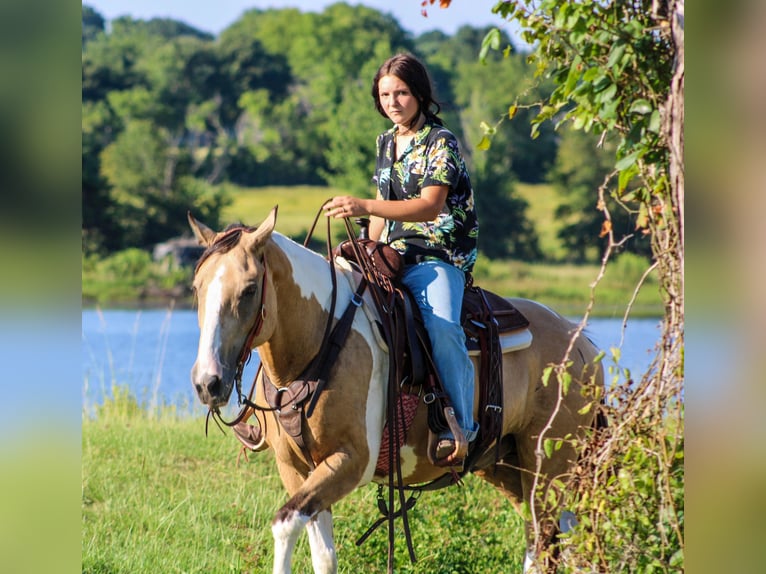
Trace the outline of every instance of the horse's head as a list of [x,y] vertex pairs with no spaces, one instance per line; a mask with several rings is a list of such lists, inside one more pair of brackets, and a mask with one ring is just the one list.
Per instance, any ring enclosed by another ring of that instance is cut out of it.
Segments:
[[228,228],[220,232],[215,232],[189,215],[189,223],[199,242],[207,248],[197,264],[193,285],[198,305],[198,319],[200,330],[198,353],[191,372],[192,383],[202,403],[215,410],[228,402],[235,380],[240,377],[243,364],[252,348],[269,335],[270,321],[264,319],[267,302],[273,295],[268,287],[269,281],[264,250],[276,223],[277,207],[274,208],[265,221],[256,228],[241,226]]

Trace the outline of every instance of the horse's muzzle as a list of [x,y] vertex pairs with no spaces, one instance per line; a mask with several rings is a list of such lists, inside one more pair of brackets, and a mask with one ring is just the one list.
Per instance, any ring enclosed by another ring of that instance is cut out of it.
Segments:
[[193,376],[193,381],[194,387],[201,402],[211,408],[217,408],[225,405],[228,401],[231,385],[224,385],[221,377],[215,374],[205,374],[198,378]]

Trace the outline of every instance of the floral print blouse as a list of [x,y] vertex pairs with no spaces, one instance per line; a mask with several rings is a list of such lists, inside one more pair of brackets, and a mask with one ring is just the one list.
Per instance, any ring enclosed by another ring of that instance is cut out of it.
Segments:
[[444,208],[434,221],[410,222],[387,221],[380,240],[402,253],[407,264],[436,259],[447,262],[466,272],[471,272],[477,256],[478,221],[474,204],[474,196],[470,180],[455,137],[447,128],[427,121],[398,159],[394,158],[396,126],[378,136],[376,169],[373,179],[381,198],[391,200],[405,200],[418,198],[422,188],[433,185],[448,185],[449,189]]

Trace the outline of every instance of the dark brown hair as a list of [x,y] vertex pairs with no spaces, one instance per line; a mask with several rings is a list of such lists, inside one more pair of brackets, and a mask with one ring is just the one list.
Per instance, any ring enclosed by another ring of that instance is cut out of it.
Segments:
[[[442,106],[434,100],[431,81],[425,66],[411,54],[401,53],[386,60],[377,71],[372,84],[372,95],[377,111],[384,117],[388,117],[380,103],[379,90],[378,86],[381,78],[387,75],[391,75],[397,77],[407,85],[419,102],[419,112],[423,113],[426,119],[443,126],[442,120],[438,116]],[[412,120],[413,125],[419,118],[419,113]]]

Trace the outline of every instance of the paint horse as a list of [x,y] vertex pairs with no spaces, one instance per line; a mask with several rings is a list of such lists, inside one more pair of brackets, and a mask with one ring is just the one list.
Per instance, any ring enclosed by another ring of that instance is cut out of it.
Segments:
[[[244,228],[239,234],[215,232],[189,215],[190,224],[198,240],[208,248],[198,264],[193,285],[197,300],[200,335],[197,357],[191,372],[192,383],[202,403],[215,413],[229,401],[244,355],[256,348],[269,383],[256,385],[255,404],[265,405],[264,389],[269,385],[282,392],[299,377],[321,346],[334,293],[327,259],[274,231],[278,212],[276,206],[258,228]],[[375,323],[374,307],[367,298],[356,313],[347,338],[332,367],[326,388],[319,396],[310,417],[304,417],[300,445],[279,425],[276,412],[257,412],[265,446],[273,448],[281,480],[290,497],[273,518],[274,574],[290,573],[293,548],[300,533],[307,529],[314,572],[324,574],[337,572],[337,558],[333,538],[332,505],[357,488],[370,482],[387,483],[388,475],[375,471],[386,421],[388,352]],[[562,361],[575,326],[542,304],[525,299],[510,300],[530,320],[527,348],[503,354],[502,457],[470,470],[496,487],[520,512],[524,501],[531,501],[537,475],[544,481],[567,475],[575,458],[574,448],[566,442],[549,457],[538,457],[538,437],[557,409],[546,437],[574,436],[593,423],[593,414],[580,414],[589,401],[577,389],[585,379],[602,383],[594,346],[583,335],[576,339],[571,354],[571,389],[562,398],[557,383],[543,384],[543,370]],[[417,485],[433,481],[445,475],[446,469],[432,465],[427,455],[427,409],[419,407],[399,453],[403,484]],[[336,265],[336,293],[338,302],[350,302],[359,281],[351,269]],[[345,304],[333,306],[336,320],[344,312]],[[530,542],[525,563],[531,567],[533,549]],[[527,523],[527,537],[530,541],[532,528]],[[550,516],[549,524],[557,524],[557,517]]]

